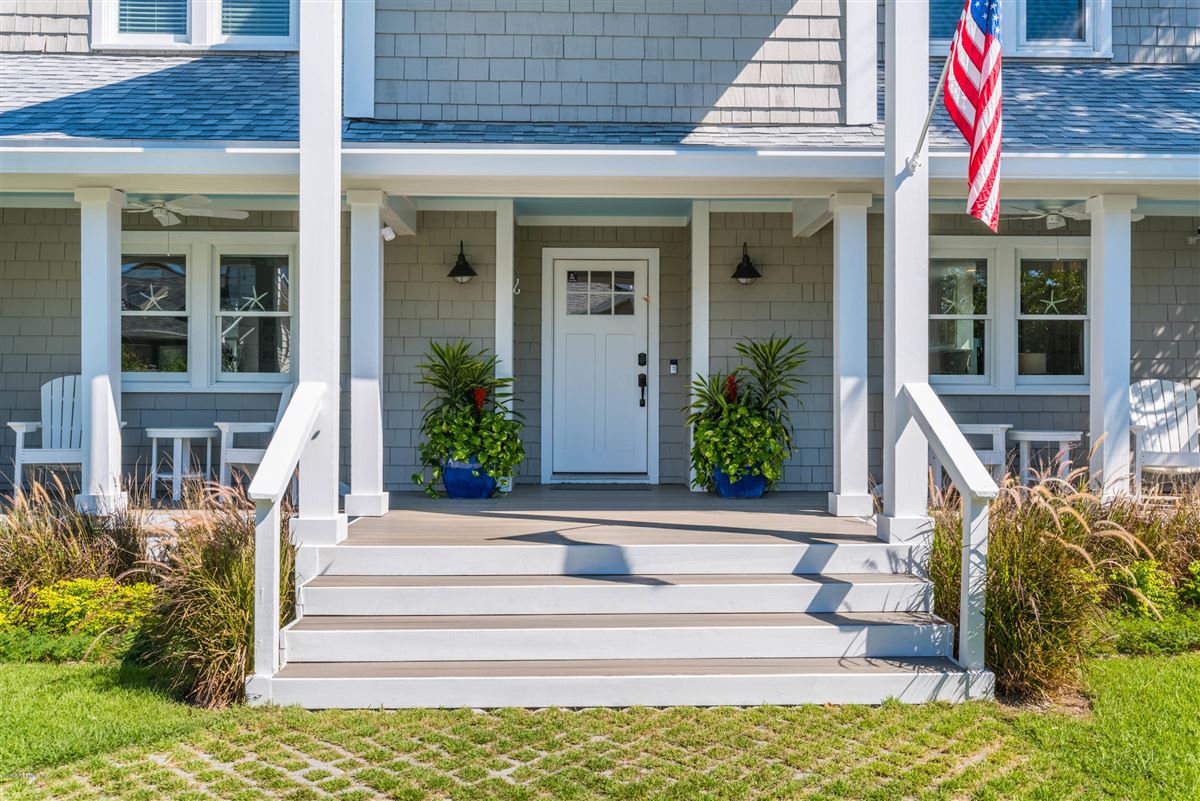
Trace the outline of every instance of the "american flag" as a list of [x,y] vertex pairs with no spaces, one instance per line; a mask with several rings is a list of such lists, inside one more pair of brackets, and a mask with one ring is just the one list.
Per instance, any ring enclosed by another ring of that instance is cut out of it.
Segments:
[[999,218],[999,172],[1001,156],[1002,100],[1001,73],[1001,23],[1000,0],[966,0],[950,50],[950,64],[945,84],[944,100],[947,110],[970,146],[968,212],[988,225],[995,233]]

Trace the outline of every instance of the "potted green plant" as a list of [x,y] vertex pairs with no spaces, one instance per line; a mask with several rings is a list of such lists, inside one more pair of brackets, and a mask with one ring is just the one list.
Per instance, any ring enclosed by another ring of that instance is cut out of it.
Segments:
[[451,498],[485,498],[494,495],[500,482],[510,479],[516,467],[524,458],[520,418],[508,406],[513,378],[496,376],[497,357],[481,349],[474,353],[467,342],[460,340],[456,343],[440,344],[432,341],[427,361],[417,366],[423,372],[417,383],[432,387],[436,393],[425,405],[421,425],[423,439],[418,448],[423,470],[413,474],[412,479],[432,497],[439,497],[437,486],[440,481]]
[[697,376],[692,385],[692,403],[684,411],[693,434],[691,460],[696,484],[728,498],[757,498],[781,478],[783,465],[791,455],[789,403],[801,404],[798,389],[805,380],[797,374],[807,357],[807,349],[803,343],[792,343],[791,337],[777,338],[772,335],[767,341],[747,340],[735,346],[735,351],[747,362],[729,374],[715,373],[706,377]]

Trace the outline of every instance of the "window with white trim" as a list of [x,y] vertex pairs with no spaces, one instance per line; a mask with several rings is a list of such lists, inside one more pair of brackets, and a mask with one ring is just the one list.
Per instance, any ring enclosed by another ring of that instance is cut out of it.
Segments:
[[296,353],[295,232],[129,231],[123,233],[121,293],[122,364],[123,384],[126,391],[188,390],[193,391],[251,391],[292,381]]
[[929,380],[941,391],[971,393],[986,387],[1012,393],[1078,394],[1086,391],[1088,376],[1089,294],[1088,238],[1084,237],[1010,237],[933,236],[930,241],[929,296]]
[[[1104,58],[1112,55],[1112,0],[1001,0],[1003,56]],[[930,0],[930,38],[931,54],[944,60],[964,8],[964,0]]]
[[987,376],[989,328],[988,262],[986,258],[934,258],[930,260],[929,277],[930,312],[929,329],[929,375],[981,380]]
[[92,0],[92,47],[98,49],[211,49],[266,50],[296,50],[298,46],[298,0]]

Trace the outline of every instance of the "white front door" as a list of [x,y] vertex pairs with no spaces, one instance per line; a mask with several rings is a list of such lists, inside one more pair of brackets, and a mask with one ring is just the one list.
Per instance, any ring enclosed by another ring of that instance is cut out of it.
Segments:
[[560,478],[601,476],[637,480],[646,478],[648,462],[647,438],[652,398],[650,382],[655,376],[650,367],[648,291],[649,262],[642,259],[571,259],[553,259],[553,430],[552,473]]

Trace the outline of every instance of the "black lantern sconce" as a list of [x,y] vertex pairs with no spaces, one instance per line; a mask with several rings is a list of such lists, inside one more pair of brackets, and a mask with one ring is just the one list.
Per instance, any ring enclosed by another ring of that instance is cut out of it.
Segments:
[[467,260],[463,250],[463,242],[460,240],[460,250],[455,265],[448,274],[448,277],[461,284],[465,284],[472,280],[477,274]]
[[747,251],[747,244],[743,243],[743,256],[741,261],[736,267],[735,271],[731,277],[739,283],[745,285],[751,284],[762,277],[761,274],[751,261]]

